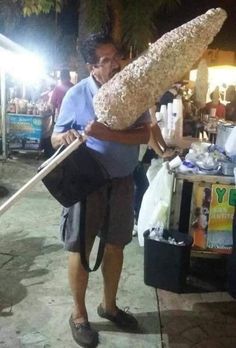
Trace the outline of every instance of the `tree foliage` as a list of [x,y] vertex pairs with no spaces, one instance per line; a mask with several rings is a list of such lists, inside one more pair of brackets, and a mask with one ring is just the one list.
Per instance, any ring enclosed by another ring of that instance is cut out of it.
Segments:
[[[74,52],[75,38],[63,38],[57,25],[57,16],[68,3],[73,4],[78,7],[79,20],[78,23],[78,42],[82,42],[89,32],[106,31],[110,33],[114,39],[124,50],[128,54],[132,51],[133,58],[147,48],[149,42],[152,42],[157,39],[158,35],[154,22],[156,14],[163,10],[168,11],[174,10],[176,6],[180,5],[181,0],[73,0],[35,0],[0,0],[0,27],[5,27],[4,34],[9,35],[10,29],[16,27],[21,28],[23,22],[19,19],[23,14],[27,23],[29,18],[35,21],[40,20],[40,15],[51,16],[52,23],[55,35],[51,35],[51,27],[45,35],[46,27],[38,25],[38,30],[43,33],[45,40],[40,40],[41,45],[43,41],[51,41],[50,47],[54,46],[54,56],[61,56],[65,61],[65,56],[69,52]],[[82,72],[82,59],[80,60],[78,55],[80,70]],[[42,34],[32,33],[31,37],[37,37]],[[27,35],[22,35],[26,40],[29,30],[26,28]]]
[[62,8],[63,2],[63,0],[23,0],[23,12],[24,16],[30,16],[33,14],[40,15],[38,14],[43,13],[47,14],[50,13],[51,10],[53,10],[57,12],[60,12]]
[[146,48],[147,48],[149,42],[151,42],[157,37],[156,28],[153,21],[157,12],[162,10],[171,11],[175,9],[180,4],[181,0],[104,0],[86,0],[87,8],[87,19],[88,25],[91,31],[97,31],[105,28],[112,33],[114,37],[120,41],[126,48],[132,47],[133,51],[138,54]]
[[[139,53],[147,47],[148,43],[152,41],[155,37],[155,28],[153,21],[155,14],[163,9],[170,11],[180,4],[182,0],[86,0],[86,18],[80,16],[79,20],[85,22],[90,31],[95,32],[101,30],[106,30],[111,32],[115,38],[117,40],[125,46],[133,49],[134,52]],[[55,11],[60,12],[63,5],[67,2],[64,0],[23,0],[23,13],[27,16],[34,14],[45,13],[49,13],[52,9]]]

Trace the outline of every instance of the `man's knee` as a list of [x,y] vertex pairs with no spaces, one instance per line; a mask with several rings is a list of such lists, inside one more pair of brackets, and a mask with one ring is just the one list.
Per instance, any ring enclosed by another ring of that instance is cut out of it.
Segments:
[[123,253],[124,246],[111,244],[106,244],[105,249],[106,254],[112,254]]

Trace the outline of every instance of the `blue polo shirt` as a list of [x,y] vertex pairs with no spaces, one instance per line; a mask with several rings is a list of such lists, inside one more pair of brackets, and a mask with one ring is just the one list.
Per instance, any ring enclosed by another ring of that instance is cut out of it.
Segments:
[[[54,132],[61,133],[66,131],[72,128],[78,131],[85,128],[86,125],[91,121],[96,119],[93,104],[93,97],[97,92],[99,88],[91,75],[89,77],[82,80],[75,86],[69,89],[63,100],[58,118],[54,127]],[[138,161],[139,145],[129,145],[111,141],[105,141],[92,137],[88,137],[86,143],[89,148],[93,150],[95,156],[104,166],[112,178],[117,177],[123,177],[131,174],[135,168]],[[150,118],[149,113],[144,113],[135,123],[135,125],[143,123],[150,123]]]

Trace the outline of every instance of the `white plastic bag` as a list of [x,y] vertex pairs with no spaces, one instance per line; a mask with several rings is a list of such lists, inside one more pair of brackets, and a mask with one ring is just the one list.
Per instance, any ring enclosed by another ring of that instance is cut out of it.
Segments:
[[143,233],[147,230],[153,227],[156,227],[158,223],[162,223],[166,228],[168,218],[171,200],[173,183],[174,175],[168,171],[168,162],[163,162],[161,169],[157,173],[153,180],[151,181],[149,186],[143,197],[143,198],[139,214],[138,225],[138,238],[140,246],[144,246],[144,240]]
[[164,160],[160,158],[156,159],[154,157],[151,161],[151,164],[148,169],[146,175],[148,179],[149,183],[150,184],[152,180],[153,180],[160,169],[162,165],[163,161]]
[[226,154],[229,156],[236,156],[236,127],[234,127],[231,132],[227,140],[226,139],[225,148]]

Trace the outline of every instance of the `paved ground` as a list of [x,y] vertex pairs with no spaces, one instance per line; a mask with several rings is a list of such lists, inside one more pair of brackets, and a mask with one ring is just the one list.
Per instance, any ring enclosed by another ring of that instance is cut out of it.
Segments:
[[[0,348],[68,348],[77,347],[71,337],[68,322],[71,310],[72,300],[67,281],[66,254],[58,237],[60,206],[47,192],[41,183],[39,184],[0,218]],[[143,281],[143,250],[139,246],[136,237],[127,248],[118,301],[122,307],[128,307],[136,315],[141,328],[138,334],[124,333],[118,330],[110,323],[98,317],[96,313],[96,306],[100,302],[102,286],[99,270],[91,276],[87,299],[90,320],[100,333],[100,346],[126,348],[135,346],[139,348],[165,347],[176,348],[236,348],[236,304],[224,290],[223,262],[192,262],[191,275],[185,293],[180,295],[146,286]],[[35,174],[40,161],[26,154],[0,164],[0,185],[8,189],[10,196]],[[0,198],[0,204],[7,198]]]

